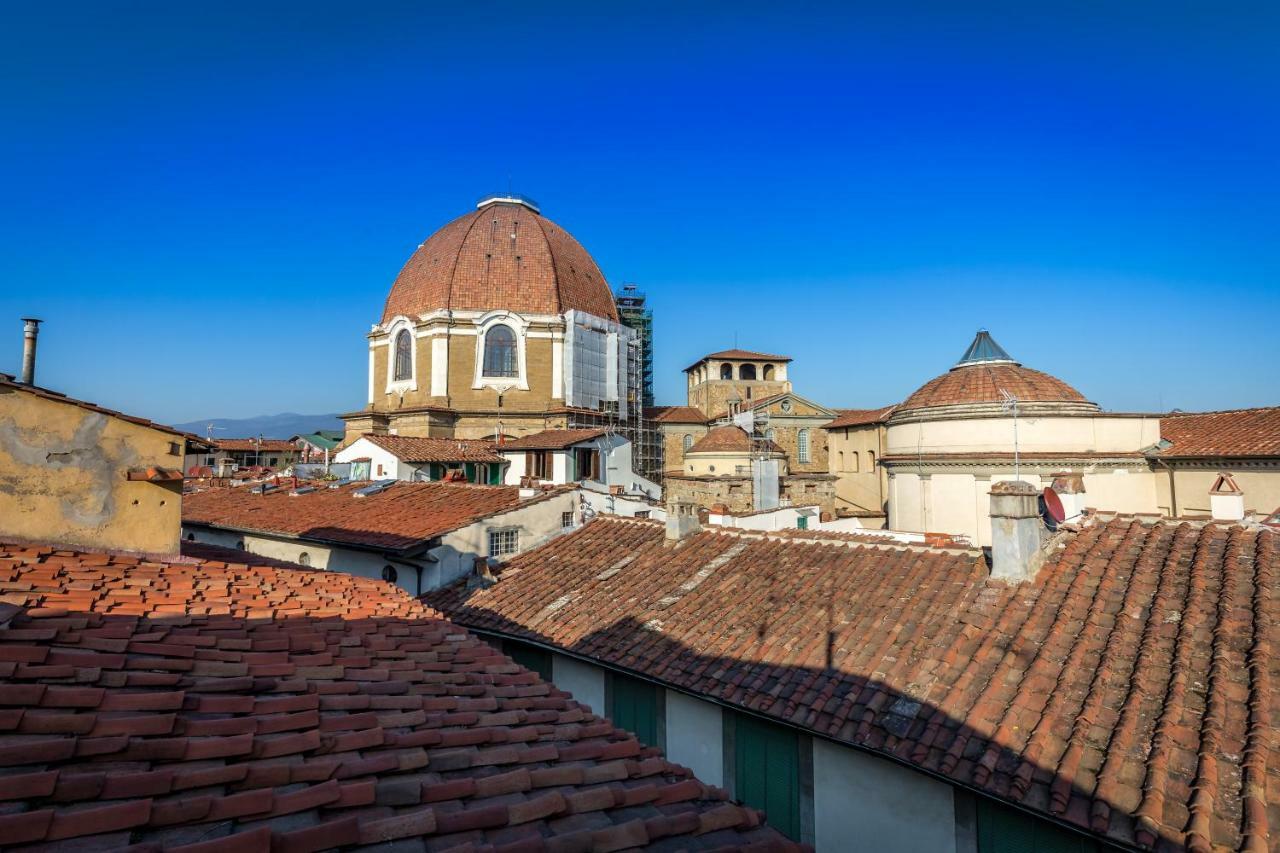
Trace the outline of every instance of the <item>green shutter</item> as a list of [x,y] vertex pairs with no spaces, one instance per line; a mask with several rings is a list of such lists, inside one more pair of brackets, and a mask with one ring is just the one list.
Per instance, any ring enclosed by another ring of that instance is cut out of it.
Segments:
[[494,485],[502,485],[502,465],[495,463],[489,463],[488,467],[489,477],[489,484]]
[[769,824],[792,839],[800,840],[799,738],[794,730],[741,714],[735,714],[734,745],[735,793],[738,800],[765,812]]
[[549,651],[516,641],[506,640],[503,643],[503,652],[517,664],[536,673],[545,681],[552,681],[552,655]]
[[464,465],[465,478],[467,483],[475,483],[476,481],[475,463],[466,462]]
[[610,716],[615,726],[631,732],[645,745],[658,746],[658,719],[659,715],[658,686],[619,674],[611,674]]
[[804,530],[808,529],[808,518],[805,516],[799,516],[797,519],[797,529]]
[[978,853],[1098,853],[1101,849],[1095,841],[1057,826],[1034,816],[980,797],[977,804]]

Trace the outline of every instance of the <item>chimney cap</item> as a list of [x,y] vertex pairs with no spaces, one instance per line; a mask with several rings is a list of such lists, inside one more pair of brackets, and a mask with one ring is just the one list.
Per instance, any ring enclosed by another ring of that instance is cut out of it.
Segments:
[[1012,481],[1004,480],[993,484],[989,493],[993,495],[1039,495],[1041,491],[1031,484],[1024,481]]
[[31,317],[21,317],[22,322],[27,323],[40,323],[44,321],[39,318]]
[[1220,472],[1215,480],[1209,492],[1210,494],[1225,495],[1243,495],[1243,491],[1237,484],[1230,473],[1224,472]]

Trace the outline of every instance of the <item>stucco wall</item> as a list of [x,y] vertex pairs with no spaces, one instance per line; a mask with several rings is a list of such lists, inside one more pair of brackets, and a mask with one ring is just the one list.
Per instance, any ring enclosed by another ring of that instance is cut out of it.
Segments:
[[665,698],[666,728],[666,752],[669,759],[692,769],[696,776],[705,783],[719,787],[724,787],[723,714],[720,706],[668,689]]
[[914,771],[897,765],[887,760],[814,737],[813,748],[815,848],[820,851],[874,850],[880,853],[915,853],[919,851],[950,853],[956,850],[956,819],[952,787]]
[[827,430],[828,471],[837,476],[836,489],[836,508],[857,511],[884,511],[887,500],[887,475],[878,462],[882,455],[887,431],[883,425],[870,425],[863,427]]
[[[1176,468],[1174,474],[1174,487],[1177,497],[1177,515],[1208,516],[1210,512],[1209,490],[1222,470],[1230,472],[1244,495],[1245,508],[1264,516],[1280,508],[1280,468],[1248,470],[1239,466],[1232,467],[1229,463],[1221,467],[1207,464],[1199,468]],[[1168,472],[1158,467],[1155,473],[1157,501],[1162,511],[1168,512],[1171,505]]]
[[154,466],[177,470],[184,464],[182,437],[88,410],[70,403],[44,398],[20,390],[4,389],[0,391],[0,534],[24,540],[74,545],[79,547],[172,554],[178,550],[181,519],[181,481],[159,483],[127,480],[128,469]]
[[572,694],[575,700],[590,707],[593,712],[602,715],[607,715],[605,704],[605,681],[603,668],[582,662],[563,655],[555,654],[552,663],[552,681],[559,688]]
[[424,589],[446,584],[473,571],[475,556],[490,556],[488,531],[499,528],[515,527],[519,529],[519,553],[529,550],[562,533],[562,513],[577,511],[577,490],[572,490],[543,500],[518,506],[510,511],[489,517],[467,527],[448,533],[443,537],[441,546],[432,550],[432,556],[439,560],[424,573]]
[[[1154,417],[1120,417],[1104,415],[1075,417],[1020,416],[1017,421],[1018,446],[1022,453],[1046,452],[1061,453],[1132,453],[1155,444],[1159,439],[1159,419]],[[975,417],[919,422],[908,420],[888,426],[887,442],[889,454],[971,453],[978,452],[1013,452],[1014,419],[1003,417]]]

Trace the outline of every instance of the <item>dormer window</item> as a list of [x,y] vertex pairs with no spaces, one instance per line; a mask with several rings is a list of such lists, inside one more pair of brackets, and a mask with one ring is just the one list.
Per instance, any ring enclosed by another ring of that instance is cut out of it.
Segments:
[[484,377],[517,377],[519,373],[515,333],[508,325],[498,324],[490,328],[485,335],[483,373]]
[[412,333],[407,329],[403,329],[397,335],[395,341],[394,372],[394,381],[406,381],[411,379],[413,370],[412,359]]

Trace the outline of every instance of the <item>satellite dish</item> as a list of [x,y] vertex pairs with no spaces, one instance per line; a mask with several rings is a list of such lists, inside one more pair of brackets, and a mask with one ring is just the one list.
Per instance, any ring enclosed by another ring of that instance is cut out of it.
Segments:
[[1060,524],[1064,522],[1066,516],[1064,508],[1060,498],[1051,487],[1044,488],[1042,496],[1045,514],[1056,524]]

